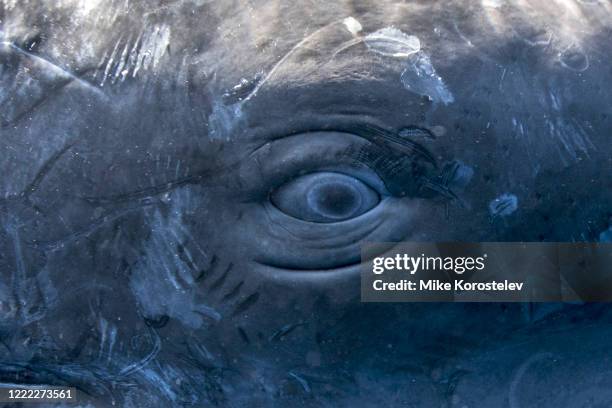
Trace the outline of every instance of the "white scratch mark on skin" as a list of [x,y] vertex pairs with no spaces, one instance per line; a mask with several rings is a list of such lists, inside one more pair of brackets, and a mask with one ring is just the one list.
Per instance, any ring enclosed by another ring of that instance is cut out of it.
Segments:
[[175,178],[178,178],[179,176],[179,174],[181,163],[180,159],[179,161],[178,159],[175,167]]
[[198,243],[198,242],[191,233],[188,228],[185,228],[185,226],[181,224],[178,224],[177,227],[189,241],[193,244],[200,254],[204,256],[208,256],[208,254]]
[[337,48],[333,53],[331,59],[333,59],[340,53],[356,45],[364,42],[364,39],[361,37],[357,37],[355,38],[350,40],[344,43]]
[[[587,120],[582,119],[570,110],[571,97],[566,95],[564,88],[556,84],[545,84],[533,81],[532,76],[519,66],[514,64],[509,66],[504,77],[503,91],[513,107],[511,114],[507,119],[507,124],[511,129],[507,136],[523,144],[528,160],[526,161],[535,171],[550,159],[550,165],[567,166],[573,162],[590,157],[597,147],[592,140],[592,127]],[[528,88],[533,98],[523,101],[522,92]],[[502,116],[508,112],[495,107],[495,115]],[[533,116],[532,112],[541,112]]]
[[104,317],[100,317],[99,322],[99,330],[101,334],[99,353],[99,358],[104,359],[108,362],[112,361],[112,357],[114,346],[116,341],[117,329],[114,325],[109,323]]
[[111,328],[111,333],[110,331],[108,350],[107,362],[109,362],[112,360],[112,356],[114,347],[116,341],[117,333],[117,328],[113,325]]
[[158,32],[158,36],[154,41],[152,45],[153,51],[152,53],[153,57],[153,69],[157,68],[170,43],[170,28],[164,25],[159,27]]
[[455,30],[457,34],[469,47],[474,48],[475,48],[474,44],[472,43],[470,39],[465,36],[459,28],[456,22],[454,21],[453,20],[453,25]]
[[13,50],[27,57],[32,59],[37,62],[44,64],[56,70],[73,81],[91,91],[92,91],[101,96],[106,96],[100,89],[70,72],[58,66],[52,62],[24,50],[11,42],[7,42],[3,41],[0,45],[11,48]]
[[174,273],[170,270],[166,261],[161,255],[164,249],[163,246],[164,246],[156,236],[152,243],[152,250],[148,252],[147,263],[148,268],[151,272],[157,268],[161,268],[165,275],[165,279],[163,280],[170,282],[175,290],[179,291],[182,290],[182,286],[178,282],[175,277]]
[[106,319],[100,317],[99,322],[99,331],[101,335],[98,356],[100,358],[102,358],[104,354],[104,346],[106,342],[106,334],[108,323]]
[[398,58],[406,58],[420,51],[421,47],[420,41],[418,37],[411,35],[407,35],[400,30],[394,27],[386,27],[369,34],[365,38],[365,43],[370,50],[381,55]]
[[563,50],[558,54],[559,62],[563,67],[572,71],[577,72],[583,72],[587,70],[590,65],[588,56],[578,47],[573,44]]
[[143,31],[141,31],[134,43],[129,55],[128,68],[128,73],[121,78],[123,82],[129,73],[129,69],[132,69],[132,77],[135,77],[137,71],[139,56],[139,52],[141,44],[142,39]]
[[159,336],[152,330],[154,342],[152,349],[144,358],[137,362],[129,365],[123,368],[119,373],[120,377],[129,375],[142,369],[151,361],[158,355],[161,349],[161,340]]
[[187,55],[184,55],[181,62],[180,67],[177,74],[177,81],[182,84],[186,84],[189,82],[188,69],[189,64],[188,57]]
[[502,73],[501,76],[499,84],[499,90],[501,91],[503,87],[503,83],[507,70],[507,68],[504,68]]
[[104,66],[108,56],[108,51],[107,49],[104,53],[97,66],[96,71],[94,75],[94,78],[97,79],[100,72],[99,72],[102,67]]
[[[551,45],[553,38],[553,34],[549,32],[546,33],[547,37],[536,37],[536,39],[530,39],[525,37],[521,37],[523,41],[524,41],[529,45],[535,47],[537,46],[544,47]],[[543,39],[538,39],[541,38]]]
[[311,389],[308,383],[304,378],[290,370],[289,375],[293,378],[298,382],[305,392],[310,393]]
[[562,118],[558,118],[554,121],[548,118],[545,122],[549,130],[551,136],[555,136],[571,159],[577,160],[579,151],[587,157],[590,157],[589,151],[596,149],[585,130],[577,122],[573,120],[566,121]]
[[427,96],[432,102],[447,105],[455,101],[454,97],[444,82],[441,76],[438,75],[429,58],[424,52],[420,52],[410,57],[407,62],[408,66],[401,74],[400,78],[401,82],[407,90],[414,92],[423,96]]
[[141,44],[140,51],[136,54],[135,59],[136,63],[132,73],[132,76],[134,79],[140,70],[147,55],[145,51],[144,53],[142,50],[143,48]]
[[[565,156],[561,150],[558,150],[565,165],[567,158],[574,160],[578,159],[580,153],[590,158],[590,152],[596,149],[583,125],[574,119],[568,117],[564,114],[562,97],[553,90],[549,90],[548,94],[550,101],[551,115],[547,116],[544,123],[553,138],[560,143],[561,147],[566,152]],[[541,101],[542,105],[548,105],[547,101]]]
[[281,67],[288,58],[290,57],[305,44],[311,39],[318,34],[329,27],[339,22],[343,22],[345,20],[337,20],[318,29],[304,38],[299,42],[282,57],[272,68],[266,75],[243,100],[242,103],[248,102],[251,98],[255,96],[261,87],[275,74],[279,67]]
[[553,108],[555,111],[559,111],[561,110],[561,106],[559,100],[559,98],[551,91],[549,94],[551,99],[551,103]]
[[[165,378],[162,378],[155,370],[150,368],[145,368],[147,369],[142,370],[142,374],[146,381],[162,392],[166,399],[175,402],[177,398],[177,394],[174,392],[172,387]],[[170,369],[171,368],[167,366],[162,369],[162,373],[165,376]]]
[[[166,56],[171,37],[171,32],[169,27],[165,25],[156,25],[156,26],[143,28],[134,40],[131,34],[123,44],[123,36],[120,36],[118,40],[115,44],[106,63],[103,75],[100,82],[100,86],[104,86],[109,80],[113,85],[119,82],[123,82],[130,76],[134,79],[140,72],[149,71],[155,73],[161,66],[162,60]],[[108,49],[103,59],[104,61],[108,53]],[[102,60],[100,66],[104,65]]]
[[106,65],[103,76],[100,86],[103,87],[109,74],[113,64],[116,52],[117,52],[119,45],[122,39],[121,35],[118,41],[117,41]]
[[209,318],[214,320],[215,321],[220,321],[222,317],[220,313],[215,310],[214,308],[201,304],[195,306],[194,311],[208,317]]
[[22,318],[24,313],[21,309],[25,305],[23,300],[25,295],[23,286],[26,281],[26,273],[22,250],[21,245],[21,241],[17,227],[12,220],[7,223],[5,220],[5,230],[11,238],[13,249],[13,253],[15,260],[15,266],[13,269],[11,279],[12,280],[13,294],[15,296],[16,300],[20,307]]
[[118,61],[112,80],[112,84],[114,84],[120,76],[127,61],[128,51],[129,46],[131,39],[131,35],[127,40],[125,44],[124,48]]
[[200,354],[200,357],[204,359],[205,360],[213,361],[215,360],[213,355],[204,344],[200,341],[194,341],[189,343],[190,347]]
[[221,314],[211,307],[198,300],[193,272],[200,269],[188,248],[182,245],[187,242],[196,251],[203,252],[183,224],[183,215],[193,209],[197,202],[188,189],[180,189],[164,195],[164,202],[170,206],[167,215],[157,211],[148,214],[148,223],[152,234],[144,245],[144,257],[134,268],[129,281],[130,288],[144,316],[160,316],[165,315],[178,321],[191,328],[198,328],[203,324],[205,318],[216,320],[221,319]]
[[[188,268],[181,268],[179,264],[178,272],[180,277],[187,285],[191,285],[195,283],[193,276],[189,272]],[[189,249],[184,247],[183,252],[188,259],[193,266],[196,263]],[[173,229],[170,231],[176,243],[179,243],[181,240],[176,231]],[[173,248],[168,248],[171,249]]]
[[508,397],[508,401],[510,408],[520,408],[521,406],[518,392],[518,388],[523,377],[529,368],[535,363],[542,360],[552,358],[552,354],[548,352],[544,352],[535,354],[526,359],[519,367],[516,372],[510,384]]
[[407,66],[400,76],[401,83],[407,90],[427,97],[435,103],[442,103],[446,105],[454,102],[454,97],[434,68],[428,55],[421,50],[421,43],[418,37],[409,35],[394,27],[385,27],[363,37],[359,37],[344,44],[334,52],[334,56],[350,47],[363,41],[370,51],[386,57],[407,59]]

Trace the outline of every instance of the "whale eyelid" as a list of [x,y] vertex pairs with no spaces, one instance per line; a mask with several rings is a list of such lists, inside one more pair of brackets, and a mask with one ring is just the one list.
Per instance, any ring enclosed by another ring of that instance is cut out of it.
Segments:
[[[433,154],[425,147],[419,143],[404,136],[399,133],[368,123],[356,123],[350,132],[366,139],[370,141],[377,146],[385,148],[402,155],[417,156],[423,159],[437,168],[437,162]],[[410,129],[418,129],[418,131],[428,134],[433,138],[435,138],[428,129],[416,127],[410,127]]]
[[340,126],[303,127],[281,135],[267,138],[259,144],[252,148],[248,156],[254,155],[258,150],[271,143],[285,138],[294,136],[320,132],[334,132],[351,134],[366,140],[392,153],[419,158],[423,159],[435,168],[438,168],[438,163],[433,154],[424,146],[420,143],[409,138],[410,135],[417,134],[421,137],[432,139],[436,138],[428,129],[416,126],[403,126],[401,132],[386,128],[370,122],[348,120],[342,118]]

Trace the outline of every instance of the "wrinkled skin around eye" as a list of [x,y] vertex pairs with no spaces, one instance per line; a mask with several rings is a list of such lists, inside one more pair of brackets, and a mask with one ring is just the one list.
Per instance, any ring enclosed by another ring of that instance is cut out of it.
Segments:
[[[324,131],[303,133],[285,137],[272,141],[250,154],[249,160],[244,160],[236,176],[244,190],[236,205],[224,201],[223,216],[202,221],[208,224],[200,229],[206,231],[224,231],[228,259],[252,259],[256,264],[249,267],[250,275],[274,276],[278,280],[303,279],[314,285],[326,285],[329,279],[357,275],[360,252],[359,244],[368,240],[377,242],[400,241],[404,239],[420,239],[434,221],[443,218],[436,214],[437,206],[427,205],[427,200],[417,196],[396,197],[386,187],[389,179],[380,176],[375,165],[369,165],[368,161],[356,161],[373,148],[372,143],[357,135],[343,132]],[[408,171],[402,178],[408,183],[415,181]],[[235,213],[240,213],[240,221],[235,223]],[[236,251],[241,251],[241,256],[235,255]]]
[[272,193],[271,200],[276,207],[285,213],[299,219],[307,221],[325,223],[338,222],[356,217],[368,211],[378,204],[380,199],[376,192],[358,179],[344,174],[329,172],[319,172],[297,178],[283,185]]

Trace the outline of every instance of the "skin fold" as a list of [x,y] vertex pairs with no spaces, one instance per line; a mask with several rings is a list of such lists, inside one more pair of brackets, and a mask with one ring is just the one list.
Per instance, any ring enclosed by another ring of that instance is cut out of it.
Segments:
[[[611,103],[612,6],[606,1],[537,0],[332,2],[74,1],[0,1],[0,341],[0,380],[4,383],[71,385],[81,390],[80,406],[270,406],[513,407],[608,406],[611,402],[608,358],[611,310],[608,304],[476,304],[360,303],[358,262],[362,242],[609,241],[611,224]],[[342,183],[338,199],[325,201],[325,191],[301,200],[321,174],[325,183]]]

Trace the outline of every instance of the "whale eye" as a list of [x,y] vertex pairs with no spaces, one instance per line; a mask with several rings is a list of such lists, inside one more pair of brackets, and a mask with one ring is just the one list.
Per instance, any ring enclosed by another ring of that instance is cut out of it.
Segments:
[[359,179],[342,173],[328,172],[316,172],[299,177],[282,185],[273,192],[270,197],[272,204],[285,214],[301,220],[319,223],[330,223],[343,221],[358,217],[376,206],[381,201],[378,193]]

